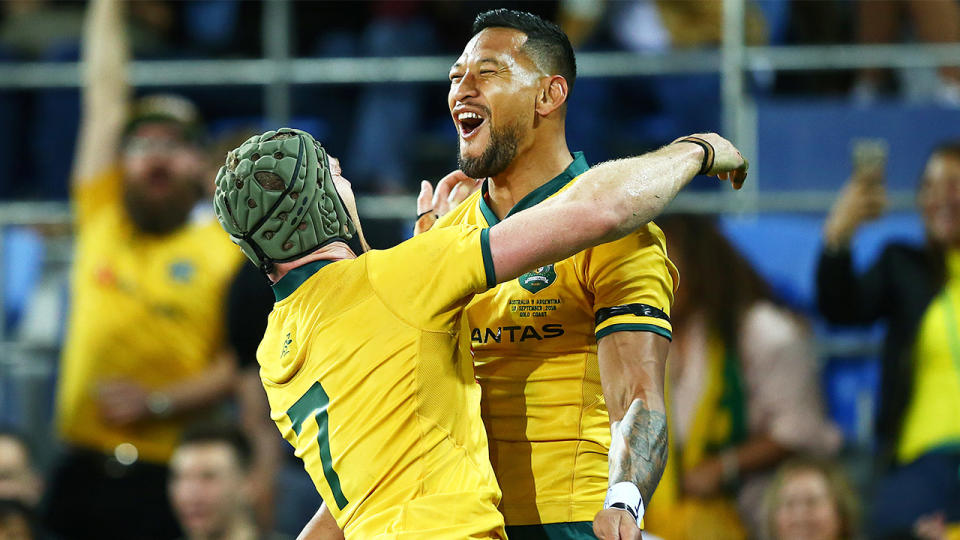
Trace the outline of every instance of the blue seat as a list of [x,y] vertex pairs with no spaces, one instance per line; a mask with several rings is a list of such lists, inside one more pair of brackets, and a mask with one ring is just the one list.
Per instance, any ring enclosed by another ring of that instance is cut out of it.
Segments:
[[3,304],[5,320],[5,330],[8,334],[16,328],[27,307],[30,298],[40,278],[45,254],[45,246],[41,235],[30,227],[7,227],[0,229],[3,239],[3,247],[0,262],[3,266]]
[[[822,243],[821,239],[824,216],[818,214],[770,213],[753,218],[724,217],[720,222],[721,228],[731,241],[771,285],[780,298],[796,309],[812,314],[816,312],[815,270]],[[888,215],[864,226],[853,243],[854,266],[861,272],[873,262],[888,243],[894,241],[918,244],[923,242],[923,225],[915,213],[899,213]]]

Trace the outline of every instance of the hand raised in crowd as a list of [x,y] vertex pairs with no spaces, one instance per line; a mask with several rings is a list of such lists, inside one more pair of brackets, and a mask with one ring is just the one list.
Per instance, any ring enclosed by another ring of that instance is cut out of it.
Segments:
[[842,189],[827,218],[824,230],[826,245],[831,248],[839,248],[847,246],[859,226],[882,215],[887,207],[887,199],[885,185],[883,181],[883,169],[879,167],[872,167],[859,170],[850,178]]
[[414,231],[415,235],[425,232],[431,228],[438,218],[446,214],[458,205],[481,186],[482,180],[473,179],[457,169],[447,175],[437,183],[436,189],[427,181],[421,182],[421,190],[417,200],[417,219]]

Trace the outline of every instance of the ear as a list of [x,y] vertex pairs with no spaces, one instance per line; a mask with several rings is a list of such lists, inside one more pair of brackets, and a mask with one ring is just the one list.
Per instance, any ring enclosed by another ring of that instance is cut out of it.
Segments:
[[545,117],[549,115],[561,107],[567,101],[569,89],[568,84],[564,77],[556,75],[542,79],[541,86],[536,105],[536,111],[540,116]]

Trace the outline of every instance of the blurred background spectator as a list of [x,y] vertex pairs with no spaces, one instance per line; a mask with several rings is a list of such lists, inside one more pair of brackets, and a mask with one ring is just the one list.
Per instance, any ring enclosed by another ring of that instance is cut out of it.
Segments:
[[254,540],[281,540],[286,537],[258,530],[251,510],[252,492],[251,474],[252,450],[250,442],[239,429],[228,424],[198,424],[188,428],[178,444],[170,461],[169,494],[175,512],[187,540]]
[[870,523],[875,535],[909,532],[914,522],[923,515],[944,512],[948,522],[960,522],[960,384],[960,328],[956,314],[960,308],[960,143],[953,142],[941,145],[931,154],[919,183],[917,201],[926,232],[926,246],[916,247],[895,243],[886,247],[877,262],[863,274],[855,272],[851,258],[851,240],[859,227],[882,213],[886,202],[882,163],[859,169],[847,183],[827,219],[817,277],[819,305],[827,319],[838,324],[868,324],[882,318],[889,323],[884,344],[879,409],[876,428],[880,446],[881,465],[886,473],[875,492]]
[[807,324],[800,316],[777,304],[767,284],[719,231],[710,217],[676,214],[657,220],[667,237],[668,252],[682,275],[670,317],[675,331],[667,369],[668,419],[671,432],[671,459],[651,504],[646,524],[651,533],[672,539],[756,537],[762,522],[762,493],[775,466],[795,452],[810,452],[828,456],[839,449],[841,434],[825,417],[819,384],[819,362],[811,348]]
[[222,310],[226,286],[239,262],[238,253],[214,221],[190,222],[192,206],[203,197],[202,175],[205,171],[199,119],[192,103],[175,96],[152,96],[130,103],[125,67],[130,53],[123,27],[122,3],[109,0],[91,2],[84,32],[85,84],[83,90],[83,115],[73,175],[73,200],[76,212],[77,244],[73,275],[72,308],[57,395],[57,425],[65,446],[52,472],[46,503],[46,522],[65,537],[130,538],[173,538],[178,530],[164,495],[167,461],[189,413],[201,415],[231,390],[234,373],[229,359],[216,356],[222,339]]
[[806,457],[795,457],[780,465],[765,493],[764,506],[765,537],[774,540],[853,540],[859,538],[859,500],[848,479],[838,464],[821,459]]
[[32,540],[40,538],[37,534],[34,524],[34,519],[33,514],[29,507],[21,501],[8,499],[0,499],[0,538],[11,540]]
[[34,464],[30,447],[23,435],[16,431],[0,429],[0,499],[16,500],[31,508],[36,508],[42,494],[43,482]]

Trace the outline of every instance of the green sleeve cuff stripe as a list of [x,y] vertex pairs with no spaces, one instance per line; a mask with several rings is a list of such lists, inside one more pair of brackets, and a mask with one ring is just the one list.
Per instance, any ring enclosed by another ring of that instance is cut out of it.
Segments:
[[492,288],[497,284],[495,271],[490,244],[489,235],[490,228],[481,229],[480,237],[480,241],[486,279],[487,289]]
[[671,341],[672,341],[672,335],[671,331],[665,329],[655,325],[649,324],[622,323],[620,324],[614,324],[596,331],[596,337],[598,340],[605,336],[616,332],[627,331],[645,331],[654,333],[662,336]]

